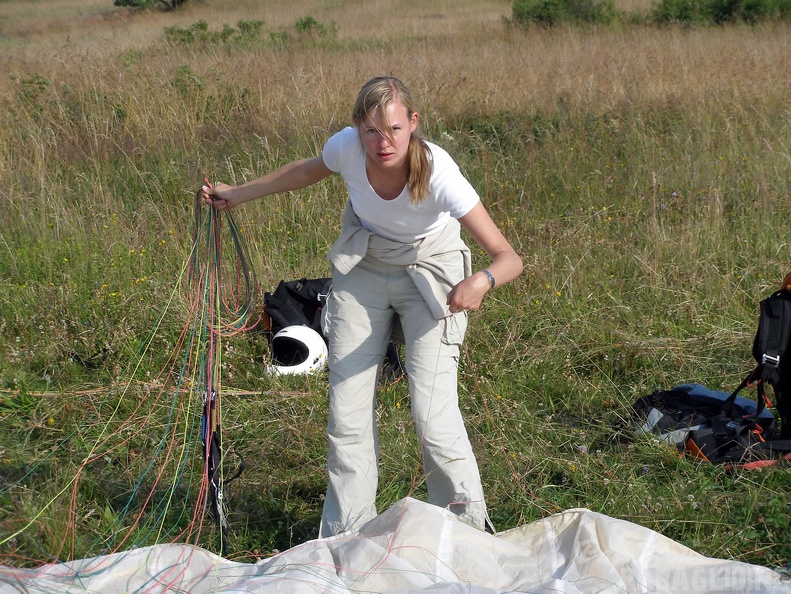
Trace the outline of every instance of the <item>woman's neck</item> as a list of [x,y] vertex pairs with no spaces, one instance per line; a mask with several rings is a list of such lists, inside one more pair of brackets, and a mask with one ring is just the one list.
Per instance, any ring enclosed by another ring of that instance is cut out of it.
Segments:
[[382,198],[386,200],[391,200],[397,198],[403,191],[408,181],[408,163],[396,168],[384,168],[375,166],[373,163],[367,160],[366,167],[366,172],[369,183],[376,193]]

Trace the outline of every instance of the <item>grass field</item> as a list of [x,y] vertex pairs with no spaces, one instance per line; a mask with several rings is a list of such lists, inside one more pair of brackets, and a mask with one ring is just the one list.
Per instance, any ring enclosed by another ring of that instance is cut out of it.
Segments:
[[[775,289],[791,265],[791,25],[659,28],[639,25],[521,30],[504,25],[512,6],[504,0],[296,0],[277,7],[251,0],[206,3],[192,0],[173,13],[120,10],[106,0],[0,1],[0,401],[0,562],[26,565],[176,537],[195,503],[195,475],[179,474],[161,442],[178,414],[190,444],[188,404],[159,391],[189,313],[181,283],[193,225],[192,196],[204,176],[233,183],[246,181],[296,157],[317,155],[328,135],[347,124],[355,92],[370,76],[393,73],[415,89],[425,134],[453,154],[527,265],[521,279],[489,295],[482,309],[473,314],[461,366],[462,406],[478,457],[493,521],[502,530],[572,507],[584,507],[647,526],[704,554],[776,567],[791,561],[789,538],[790,470],[735,472],[683,458],[655,440],[635,437],[628,426],[632,402],[652,391],[691,381],[730,391],[750,369],[758,301]],[[260,558],[316,536],[325,480],[326,381],[323,377],[273,379],[263,371],[267,344],[252,331],[225,340],[223,422],[228,440],[249,461],[243,476],[229,487],[232,552],[239,559]],[[330,274],[324,255],[339,231],[345,188],[336,178],[311,189],[246,205],[235,212],[263,292],[281,280]],[[403,382],[381,389],[378,405],[382,447],[379,507],[425,490]],[[141,492],[182,501],[148,522]],[[198,542],[216,550],[216,534],[207,527]],[[647,10],[649,2],[620,2],[625,11]],[[309,15],[320,27],[297,27]]]

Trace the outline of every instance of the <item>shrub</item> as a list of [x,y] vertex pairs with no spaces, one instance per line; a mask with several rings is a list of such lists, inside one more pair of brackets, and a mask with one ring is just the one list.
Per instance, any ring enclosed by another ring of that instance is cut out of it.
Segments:
[[298,33],[302,34],[323,36],[327,34],[328,30],[326,26],[313,17],[309,15],[296,20],[295,27]]
[[698,0],[659,0],[661,1],[653,5],[650,15],[653,22],[662,23],[685,22],[704,22],[707,18],[705,12],[705,3]]
[[791,19],[791,0],[661,0],[652,7],[650,14],[650,20],[657,23],[693,22],[720,24],[739,21],[752,23],[772,19]]
[[731,21],[757,22],[763,20],[778,18],[787,18],[791,16],[791,0],[708,0],[708,7],[711,18],[715,23],[721,23]]
[[153,4],[153,0],[114,0],[114,6],[121,7],[144,8],[150,8]]
[[118,6],[138,8],[150,8],[156,5],[161,5],[161,7],[168,11],[174,10],[186,0],[114,0],[114,5]]
[[549,26],[561,23],[610,23],[618,16],[613,0],[516,0],[512,9],[512,22],[523,26],[532,23]]
[[260,34],[264,24],[264,20],[257,20],[253,21],[249,20],[241,20],[237,22],[237,26],[241,35],[245,37],[258,37]]
[[221,31],[210,31],[207,21],[200,20],[185,28],[174,26],[165,29],[165,37],[169,42],[184,44],[200,44],[204,45],[226,43],[234,41],[241,42],[247,42],[259,38],[265,21],[254,21],[242,20],[238,21],[236,29],[225,23]]

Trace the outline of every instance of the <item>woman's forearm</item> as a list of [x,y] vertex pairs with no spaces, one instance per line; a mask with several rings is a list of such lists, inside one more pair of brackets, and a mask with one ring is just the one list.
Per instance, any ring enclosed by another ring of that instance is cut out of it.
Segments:
[[303,159],[289,163],[263,176],[233,188],[229,191],[226,198],[236,205],[276,193],[297,190],[317,183],[332,173],[324,164],[320,156],[309,159]]

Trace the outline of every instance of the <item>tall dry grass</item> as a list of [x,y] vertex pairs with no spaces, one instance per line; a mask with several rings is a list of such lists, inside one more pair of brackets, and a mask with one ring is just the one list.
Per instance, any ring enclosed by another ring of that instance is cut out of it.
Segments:
[[[3,64],[3,86],[8,93],[9,77],[35,71],[55,81],[64,80],[88,87],[101,77],[107,85],[131,85],[133,77],[147,75],[137,87],[135,100],[146,100],[146,88],[158,73],[185,63],[199,75],[251,86],[261,109],[313,106],[325,120],[341,107],[332,99],[340,96],[344,106],[361,79],[378,72],[396,73],[409,80],[429,108],[452,114],[497,110],[612,109],[674,104],[685,110],[732,104],[750,106],[783,102],[789,90],[788,25],[775,25],[685,30],[632,27],[611,29],[509,30],[499,20],[508,13],[508,2],[404,3],[357,3],[352,10],[303,1],[276,8],[236,5],[219,17],[199,2],[180,13],[132,13],[110,17],[110,11],[97,2],[54,20],[28,11],[24,17],[37,23],[42,32],[12,25],[21,16],[10,9],[26,3],[4,3],[8,49]],[[263,19],[270,30],[289,29],[300,16],[311,14],[324,23],[336,22],[340,44],[354,40],[355,51],[324,46],[250,51],[207,50],[197,55],[188,49],[160,46],[165,26],[186,26],[202,18],[217,30],[240,19]],[[139,54],[134,70],[128,63]]]

